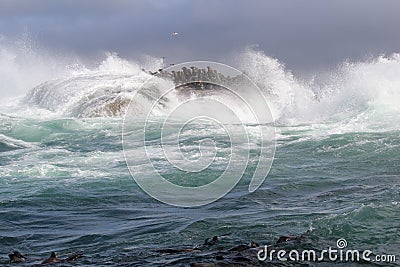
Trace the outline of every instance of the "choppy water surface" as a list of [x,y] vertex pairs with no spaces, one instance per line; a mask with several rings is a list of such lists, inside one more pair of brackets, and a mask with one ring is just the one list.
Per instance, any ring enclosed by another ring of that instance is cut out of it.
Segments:
[[[293,245],[297,248],[322,250],[330,246],[335,247],[337,238],[346,238],[349,248],[372,250],[374,254],[391,254],[400,255],[399,231],[400,219],[400,150],[399,109],[400,81],[394,72],[399,73],[399,55],[344,67],[339,73],[343,79],[327,81],[310,89],[298,83],[272,60],[257,53],[248,54],[247,67],[257,82],[264,85],[272,103],[271,107],[276,120],[276,154],[269,176],[258,190],[250,194],[247,189],[251,174],[256,165],[258,142],[251,143],[249,163],[243,178],[231,193],[211,204],[195,208],[179,208],[160,203],[143,192],[130,176],[122,149],[122,117],[110,118],[100,112],[94,103],[108,104],[110,89],[114,95],[128,94],[146,79],[140,76],[86,74],[59,82],[51,81],[34,89],[16,104],[3,108],[0,117],[0,265],[8,264],[7,254],[16,249],[35,258],[46,258],[52,250],[61,256],[80,251],[86,256],[77,262],[76,266],[185,265],[195,262],[216,262],[218,251],[254,240],[263,245],[274,244],[280,235],[302,235],[302,241]],[[187,186],[207,183],[223,172],[229,159],[229,143],[224,139],[217,139],[216,143],[221,148],[217,154],[217,162],[209,169],[196,175],[186,175],[159,161],[163,173],[173,181]],[[194,144],[199,137],[219,137],[208,124],[195,123],[186,127],[182,150],[197,153]],[[205,238],[223,234],[217,248],[201,248],[199,252],[163,253],[157,250],[201,247]],[[133,124],[125,134],[130,135],[141,134],[142,126]],[[155,127],[149,134],[155,144],[160,133]],[[165,139],[164,146],[175,146],[174,140]],[[149,175],[141,171],[139,158],[136,175]],[[162,85],[153,83],[149,92]],[[93,104],[83,101],[89,95]],[[100,117],[86,118],[90,113]],[[369,80],[359,79],[367,74]]]

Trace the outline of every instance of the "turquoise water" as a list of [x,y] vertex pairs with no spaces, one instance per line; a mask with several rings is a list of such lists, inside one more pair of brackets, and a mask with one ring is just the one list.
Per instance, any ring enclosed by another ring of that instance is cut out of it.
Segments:
[[[201,95],[172,93],[159,99],[158,105],[152,105],[164,89],[173,86],[170,81],[154,78],[149,82],[150,75],[141,71],[139,65],[110,54],[97,68],[85,67],[66,73],[64,67],[60,72],[62,77],[56,76],[51,64],[39,64],[50,68],[39,72],[27,68],[46,58],[35,57],[29,66],[13,62],[12,70],[22,70],[1,85],[0,90],[11,94],[15,88],[25,88],[25,94],[18,98],[2,98],[0,108],[0,266],[9,265],[7,255],[16,249],[32,258],[22,266],[37,265],[54,250],[61,259],[79,251],[85,256],[74,263],[62,263],[68,266],[187,266],[193,263],[208,263],[212,266],[293,265],[352,266],[398,266],[400,261],[400,108],[400,56],[378,57],[365,62],[347,63],[308,82],[301,82],[278,61],[259,52],[248,50],[239,64],[260,88],[275,119],[275,136],[269,136],[262,145],[258,130],[272,127],[271,122],[259,124],[251,119],[240,124],[229,121],[232,113],[224,112],[220,106],[202,102]],[[230,164],[239,175],[242,160],[231,160],[232,148],[247,164],[242,179],[227,195],[209,204],[193,208],[181,208],[159,202],[144,192],[135,181],[154,177],[154,172],[150,172],[143,153],[143,124],[135,120],[153,107],[150,123],[145,135],[147,151],[154,168],[170,182],[187,187],[203,186],[217,179]],[[371,250],[374,255],[395,255],[397,261],[390,263],[364,262],[331,262],[325,258],[323,262],[281,262],[276,259],[266,262],[257,261],[257,249],[233,253],[230,248],[255,241],[261,246],[275,244],[280,236],[297,236],[296,241],[278,245],[273,248],[321,251],[329,247],[336,248],[338,238],[347,239],[348,249]],[[186,124],[172,122],[165,134],[161,124],[170,110],[185,103],[186,99],[201,100],[180,113],[187,117],[202,114],[221,115],[221,124],[196,120]],[[276,140],[276,151],[268,177],[255,192],[249,193],[249,184],[258,165],[261,148],[271,147]],[[214,160],[203,172],[185,172],[164,160],[165,151],[170,151],[173,159],[180,151],[188,160],[191,167],[199,167],[197,159],[211,151]],[[249,114],[241,102],[233,101],[231,96],[213,92],[212,96],[245,120]],[[267,106],[258,106],[260,97],[246,87],[234,91],[250,100],[251,105],[262,114],[270,112]],[[132,118],[123,128],[124,104],[134,96],[130,106]],[[216,246],[203,246],[205,238],[220,236]],[[32,73],[35,79],[27,82],[23,73]],[[249,141],[240,135],[240,128],[250,135]],[[232,131],[229,136],[224,133],[224,126]],[[238,137],[236,143],[232,145],[230,137]],[[183,132],[179,139],[173,133]]]
[[[399,131],[354,132],[317,136],[314,125],[278,126],[276,156],[269,176],[257,191],[250,194],[247,190],[252,165],[232,192],[216,202],[197,208],[179,208],[160,203],[143,192],[130,176],[123,156],[121,140],[121,129],[122,119],[97,118],[93,119],[27,119],[1,115],[0,190],[0,237],[1,265],[7,264],[7,254],[16,249],[35,258],[46,258],[51,251],[57,251],[60,256],[82,251],[85,256],[76,266],[95,265],[184,265],[196,261],[214,261],[213,249],[201,252],[172,254],[157,253],[156,249],[193,247],[203,243],[204,239],[216,235],[227,234],[219,244],[226,248],[254,240],[261,244],[273,244],[280,235],[305,235],[304,243],[298,244],[299,248],[313,248],[320,250],[334,245],[338,238],[345,238],[350,248],[371,250],[376,254],[400,254],[399,163],[400,142]],[[196,180],[208,179],[208,172],[197,175]],[[187,183],[192,180],[183,177],[174,177]],[[224,164],[214,167],[216,173],[223,168]]]

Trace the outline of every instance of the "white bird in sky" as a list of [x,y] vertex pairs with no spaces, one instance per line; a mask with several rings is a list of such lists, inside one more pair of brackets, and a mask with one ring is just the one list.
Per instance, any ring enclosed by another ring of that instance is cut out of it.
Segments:
[[180,33],[177,32],[173,32],[172,31],[171,36],[176,36]]

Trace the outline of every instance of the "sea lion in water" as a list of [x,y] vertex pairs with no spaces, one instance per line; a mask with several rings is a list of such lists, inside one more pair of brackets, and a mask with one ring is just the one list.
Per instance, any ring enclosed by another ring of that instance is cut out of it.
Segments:
[[222,238],[226,236],[228,236],[232,234],[233,233],[225,233],[227,234],[223,234],[218,236],[213,236],[212,238],[208,238],[204,241],[203,246],[210,246],[214,245]]
[[203,246],[211,246],[215,245],[218,241],[218,236],[214,236],[211,238],[207,238],[204,242]]
[[52,252],[50,257],[47,259],[43,260],[41,264],[43,265],[55,263],[68,262],[76,261],[77,260],[83,257],[83,254],[81,253],[76,253],[72,255],[65,259],[60,259],[56,256],[55,252]]
[[52,252],[50,257],[47,259],[43,260],[41,264],[44,264],[59,263],[61,262],[64,261],[58,258],[57,257],[55,253],[56,252]]
[[14,252],[8,255],[10,259],[10,263],[19,263],[24,262],[27,258],[18,251],[14,251]]
[[70,256],[63,261],[67,262],[70,262],[75,261],[83,257],[83,253],[76,253]]

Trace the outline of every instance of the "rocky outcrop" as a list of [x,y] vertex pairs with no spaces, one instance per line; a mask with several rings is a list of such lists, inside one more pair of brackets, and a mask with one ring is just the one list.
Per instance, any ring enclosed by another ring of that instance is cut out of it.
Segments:
[[178,71],[173,70],[169,72],[161,69],[157,73],[153,74],[159,77],[169,79],[173,81],[176,89],[185,90],[183,89],[208,90],[212,90],[219,89],[222,87],[228,87],[239,83],[244,79],[243,75],[238,75],[233,77],[227,76],[215,70],[208,66],[204,69],[192,66],[191,68],[186,67],[182,67],[182,69]]

